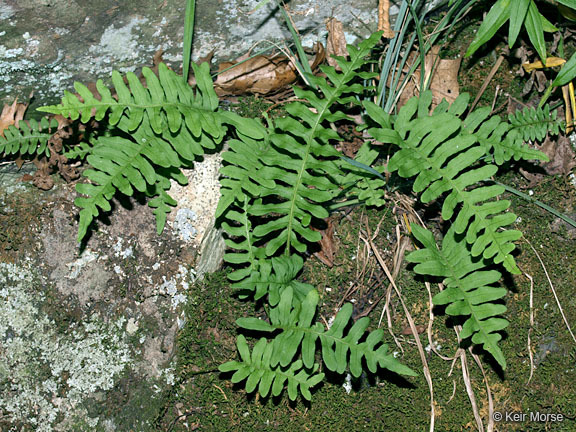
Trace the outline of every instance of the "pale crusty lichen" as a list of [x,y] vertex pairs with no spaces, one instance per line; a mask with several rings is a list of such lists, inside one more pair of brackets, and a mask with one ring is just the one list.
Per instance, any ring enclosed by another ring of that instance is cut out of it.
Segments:
[[60,429],[57,425],[82,420],[86,425],[96,426],[99,418],[88,418],[83,403],[97,391],[105,391],[111,389],[122,372],[132,361],[130,350],[123,337],[123,323],[106,324],[96,314],[84,322],[73,324],[65,331],[58,330],[56,322],[41,310],[40,304],[46,299],[42,292],[41,283],[26,266],[0,263],[0,389],[0,411],[3,419],[13,423],[13,431],[26,425],[40,432],[47,432]]

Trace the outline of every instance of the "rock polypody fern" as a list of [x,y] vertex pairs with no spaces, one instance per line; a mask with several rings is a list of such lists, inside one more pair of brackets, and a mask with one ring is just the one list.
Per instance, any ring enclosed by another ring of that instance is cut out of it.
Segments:
[[[261,339],[255,346],[251,355],[244,345],[243,339],[239,340],[242,362],[230,362],[220,366],[222,371],[236,370],[235,379],[246,378],[246,390],[254,391],[259,380],[266,394],[273,376],[290,371],[294,364],[302,367],[298,374],[302,396],[310,398],[309,384],[321,381],[315,361],[317,350],[321,346],[322,362],[327,369],[342,373],[349,369],[354,376],[360,376],[363,360],[374,373],[378,366],[403,374],[414,375],[413,371],[398,362],[383,343],[383,333],[380,329],[367,334],[368,319],[362,319],[351,326],[352,305],[344,305],[328,330],[320,322],[314,322],[319,298],[316,288],[296,280],[304,262],[299,254],[305,252],[308,244],[320,240],[320,233],[310,228],[313,222],[327,217],[326,203],[343,193],[340,153],[332,145],[340,136],[329,127],[329,123],[348,118],[340,109],[345,104],[358,104],[356,97],[366,91],[362,85],[354,81],[358,78],[373,78],[374,74],[363,70],[368,55],[379,38],[378,33],[356,47],[348,46],[351,59],[337,58],[342,72],[338,73],[333,67],[321,67],[326,77],[309,77],[318,91],[295,89],[296,95],[307,103],[293,102],[285,108],[289,115],[270,124],[268,131],[245,120],[237,121],[238,140],[234,140],[223,157],[228,163],[221,172],[230,177],[223,179],[223,200],[228,206],[219,209],[225,221],[223,225],[230,236],[227,244],[238,251],[224,257],[230,262],[242,267],[231,276],[235,287],[257,299],[265,299],[270,306],[267,321],[254,318],[241,318],[236,322],[244,329],[270,334],[270,340]],[[363,162],[371,163],[376,155],[372,151]],[[289,395],[293,398],[295,390],[290,391],[290,378],[287,378]],[[254,358],[258,359],[257,367],[253,366]]]
[[88,88],[79,83],[74,83],[78,95],[67,92],[59,105],[44,107],[40,110],[83,121],[106,120],[113,134],[97,138],[87,152],[87,160],[93,168],[83,173],[92,183],[78,184],[77,191],[87,196],[76,199],[75,204],[81,208],[78,241],[83,239],[91,222],[100,212],[111,210],[110,201],[117,191],[129,196],[133,195],[135,189],[153,198],[148,204],[155,209],[158,233],[162,232],[166,219],[166,215],[176,203],[168,194],[171,178],[185,185],[187,179],[179,169],[184,166],[190,166],[195,157],[204,153],[205,149],[213,149],[223,138],[225,131],[219,116],[214,113],[218,105],[218,99],[213,89],[207,64],[195,68],[197,87],[195,91],[176,74],[160,63],[158,77],[148,68],[143,69],[146,87],[132,72],[126,75],[127,85],[120,73],[114,71],[112,78],[116,96],[99,80],[96,84],[97,94],[93,94]]
[[[194,90],[162,63],[157,76],[145,67],[142,81],[130,72],[125,78],[115,71],[112,78],[115,94],[99,80],[94,94],[81,84],[74,85],[78,94],[66,93],[61,104],[42,109],[87,123],[94,119],[107,125],[106,132],[81,145],[74,153],[92,166],[84,174],[91,183],[78,184],[80,215],[78,239],[83,239],[95,217],[111,208],[110,201],[117,192],[131,196],[135,190],[150,197],[148,204],[155,209],[158,232],[164,227],[166,215],[176,203],[168,194],[172,180],[187,182],[179,168],[188,166],[207,149],[215,149],[230,128],[235,133],[223,155],[222,196],[216,212],[228,236],[226,261],[236,267],[230,278],[243,297],[261,301],[266,305],[267,319],[241,318],[236,323],[244,330],[265,335],[250,348],[243,334],[236,340],[241,359],[220,365],[221,372],[233,372],[232,382],[244,382],[248,392],[257,391],[263,396],[280,394],[287,386],[289,398],[311,398],[311,389],[325,377],[320,368],[360,376],[364,364],[373,373],[379,366],[407,376],[415,373],[395,359],[383,342],[383,330],[368,331],[368,318],[352,322],[352,305],[344,305],[328,328],[315,320],[319,297],[315,287],[297,280],[308,245],[320,240],[321,234],[311,226],[329,215],[326,204],[347,194],[369,205],[384,205],[384,167],[368,168],[379,156],[379,143],[392,145],[388,171],[414,181],[413,190],[423,203],[442,200],[442,218],[451,224],[439,248],[432,233],[414,225],[412,232],[423,248],[407,256],[419,274],[441,278],[446,288],[434,297],[434,304],[445,305],[447,314],[464,317],[462,336],[483,347],[505,368],[505,360],[498,344],[507,321],[499,316],[507,310],[501,302],[506,290],[495,285],[502,275],[489,266],[501,263],[513,274],[518,271],[512,252],[521,232],[506,229],[515,219],[507,201],[498,199],[504,188],[489,183],[499,165],[512,159],[544,159],[543,155],[523,144],[526,140],[542,139],[547,132],[558,132],[558,122],[547,110],[535,109],[511,115],[508,122],[490,114],[490,108],[481,108],[465,115],[469,98],[463,94],[451,106],[444,101],[430,113],[431,95],[429,91],[409,101],[395,116],[368,101],[363,103],[374,142],[366,141],[351,162],[332,146],[340,137],[330,126],[349,117],[342,111],[359,103],[367,89],[357,79],[374,79],[376,74],[367,70],[368,56],[380,37],[377,33],[356,47],[348,46],[350,58],[336,57],[341,73],[328,66],[320,67],[325,77],[307,77],[317,90],[294,89],[300,101],[286,105],[287,116],[264,125],[257,120],[243,118],[231,112],[219,111],[207,64],[195,68],[197,86]],[[9,129],[0,140],[0,154],[46,152],[48,121]]]

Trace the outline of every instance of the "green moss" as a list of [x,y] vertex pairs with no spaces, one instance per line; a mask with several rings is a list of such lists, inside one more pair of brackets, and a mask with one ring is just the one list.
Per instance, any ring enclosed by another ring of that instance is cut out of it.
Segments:
[[[192,300],[186,310],[187,323],[180,333],[178,344],[177,384],[166,400],[166,407],[156,424],[158,428],[174,423],[174,431],[188,430],[184,423],[206,430],[273,431],[309,430],[320,431],[349,430],[427,430],[430,419],[430,395],[412,335],[401,335],[407,324],[401,306],[394,294],[391,301],[392,329],[402,347],[401,361],[418,372],[420,376],[406,380],[390,373],[382,373],[353,382],[353,390],[348,395],[343,387],[344,377],[333,375],[316,389],[311,405],[299,400],[292,404],[284,398],[256,398],[230,383],[227,377],[214,371],[219,364],[236,357],[234,342],[236,331],[235,318],[250,314],[251,305],[238,301],[229,290],[224,271],[209,276],[191,290]],[[561,413],[567,418],[561,423],[545,425],[538,423],[502,423],[503,430],[541,430],[567,431],[576,430],[573,383],[576,379],[576,353],[537,259],[525,243],[519,243],[518,261],[522,269],[534,277],[534,304],[536,321],[531,334],[534,356],[541,359],[529,384],[530,365],[527,344],[529,326],[529,283],[525,277],[505,278],[502,283],[511,290],[506,299],[510,324],[501,346],[509,364],[504,374],[486,357],[480,354],[494,400],[494,408],[499,411]],[[339,248],[332,269],[312,258],[307,261],[302,278],[318,287],[323,297],[320,315],[328,320],[352,283],[358,285],[358,291],[349,297],[356,300],[355,313],[360,313],[386,292],[388,282],[375,265],[357,279],[357,270],[362,264],[357,250],[365,247],[358,237],[368,225],[373,231],[380,222],[380,231],[375,241],[386,262],[390,264],[394,250],[396,218],[388,211],[358,208],[335,225]],[[576,284],[576,269],[570,257],[576,256],[576,244],[560,232],[551,232],[550,225],[555,218],[536,206],[511,196],[514,210],[522,220],[518,226],[543,256],[570,322],[576,322],[573,289]],[[476,430],[474,416],[462,376],[460,361],[453,363],[427,352],[427,359],[434,386],[437,431]],[[423,283],[404,266],[397,283],[417,325],[428,325],[428,293]],[[574,203],[575,193],[565,180],[553,178],[533,189],[537,198],[561,209]],[[432,333],[433,340],[442,354],[451,358],[458,349],[453,323],[439,310],[435,309],[436,315]],[[482,374],[468,352],[467,363],[479,410],[486,424],[488,405]],[[369,315],[375,329],[383,307],[381,302]],[[517,187],[522,185],[521,179],[508,175],[501,180]],[[392,351],[400,351],[390,336],[385,338]],[[430,345],[425,331],[419,336],[423,347]],[[178,412],[188,415],[177,420]],[[438,286],[431,285],[434,294]]]
[[245,97],[240,97],[237,103],[232,105],[235,112],[242,116],[250,118],[263,118],[266,116],[270,118],[276,118],[285,115],[285,110],[281,104],[275,104],[266,99],[255,96],[247,96]]

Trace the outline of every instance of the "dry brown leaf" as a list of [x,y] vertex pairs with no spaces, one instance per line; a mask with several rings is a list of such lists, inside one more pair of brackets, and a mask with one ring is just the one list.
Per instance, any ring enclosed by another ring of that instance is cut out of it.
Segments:
[[543,71],[536,70],[531,73],[530,78],[526,82],[524,86],[522,91],[522,95],[525,96],[531,92],[535,85],[538,92],[541,93],[546,89],[547,85],[547,80],[546,76]]
[[332,58],[333,55],[347,57],[348,53],[346,46],[346,41],[342,23],[338,20],[334,18],[328,18],[326,21],[326,27],[328,31],[328,34],[326,46],[326,55],[328,64],[336,68],[339,72],[341,69],[334,58]]
[[334,259],[338,250],[338,244],[335,235],[334,220],[331,218],[326,218],[325,221],[327,225],[324,230],[317,229],[312,227],[313,230],[318,231],[323,235],[319,243],[321,250],[313,254],[323,263],[329,267],[332,268],[334,264]]
[[[262,55],[258,55],[242,62],[224,62],[219,65],[219,74],[214,84],[215,91],[219,96],[228,95],[256,94],[265,95],[272,94],[282,90],[295,82],[297,78],[297,70],[290,59],[281,55],[270,57]],[[325,53],[323,45],[318,43],[315,47],[316,55],[311,64],[312,71],[325,59]]]
[[552,139],[547,136],[539,150],[545,153],[550,158],[549,162],[543,163],[542,166],[549,175],[569,175],[574,167],[576,167],[576,155],[572,147],[569,139],[564,135],[560,135]]
[[[450,104],[459,96],[458,72],[460,67],[461,59],[452,60],[446,59],[439,59],[438,55],[440,50],[440,46],[433,46],[431,52],[425,56],[425,70],[427,75],[424,80],[431,80],[429,87],[433,94],[432,109],[435,107],[445,98]],[[420,66],[409,79],[398,100],[398,107],[403,106],[410,98],[419,94],[420,78]],[[417,53],[412,53],[407,64],[412,64]],[[433,68],[433,73],[431,79],[429,75]],[[409,70],[407,66],[404,75]]]
[[[401,334],[404,335],[411,335],[412,333],[411,327],[408,325],[407,325],[402,329]],[[427,328],[427,327],[422,325],[418,325],[417,324],[416,329],[419,335],[425,332]]]
[[564,135],[560,135],[552,140],[548,135],[544,142],[538,149],[547,155],[550,160],[544,163],[540,163],[546,174],[530,172],[520,168],[520,173],[529,181],[528,188],[532,188],[541,183],[546,175],[569,175],[576,166],[576,155],[572,147],[569,139]]
[[18,128],[18,122],[23,119],[23,117],[28,105],[21,103],[17,103],[17,99],[10,105],[4,105],[2,112],[0,115],[0,134],[4,137],[3,131],[12,125]]
[[295,81],[297,76],[296,71],[290,60],[283,56],[279,56],[271,58],[263,55],[259,55],[241,63],[229,62],[224,62],[219,65],[219,74],[215,82],[215,90],[218,95],[237,95],[249,93],[260,94],[269,94],[279,90],[291,84]]
[[379,0],[378,9],[378,26],[377,31],[383,31],[383,37],[390,39],[394,37],[395,35],[394,31],[391,28],[389,16],[390,4],[390,0]]

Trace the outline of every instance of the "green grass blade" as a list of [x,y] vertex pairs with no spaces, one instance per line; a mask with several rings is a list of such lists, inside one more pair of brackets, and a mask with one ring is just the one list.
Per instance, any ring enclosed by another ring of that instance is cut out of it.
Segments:
[[306,77],[308,75],[306,74],[313,75],[311,68],[308,62],[308,59],[305,53],[298,33],[294,27],[291,20],[286,11],[278,0],[276,2],[285,20],[287,26],[292,36],[297,52],[299,61],[295,63],[297,68],[298,68],[308,85],[312,85]]
[[567,216],[563,214],[551,207],[528,195],[523,193],[512,187],[502,183],[493,180],[493,182],[501,186],[506,190],[526,200],[535,204],[551,213],[557,217],[563,220],[572,226],[576,228],[576,221]]
[[187,83],[190,66],[194,28],[195,4],[196,0],[187,0],[185,15],[184,35],[183,44],[183,77],[185,82]]
[[468,48],[465,57],[469,57],[479,48],[494,36],[498,30],[510,17],[510,9],[511,0],[498,0],[497,4],[494,4],[486,16],[479,29],[475,38]]

